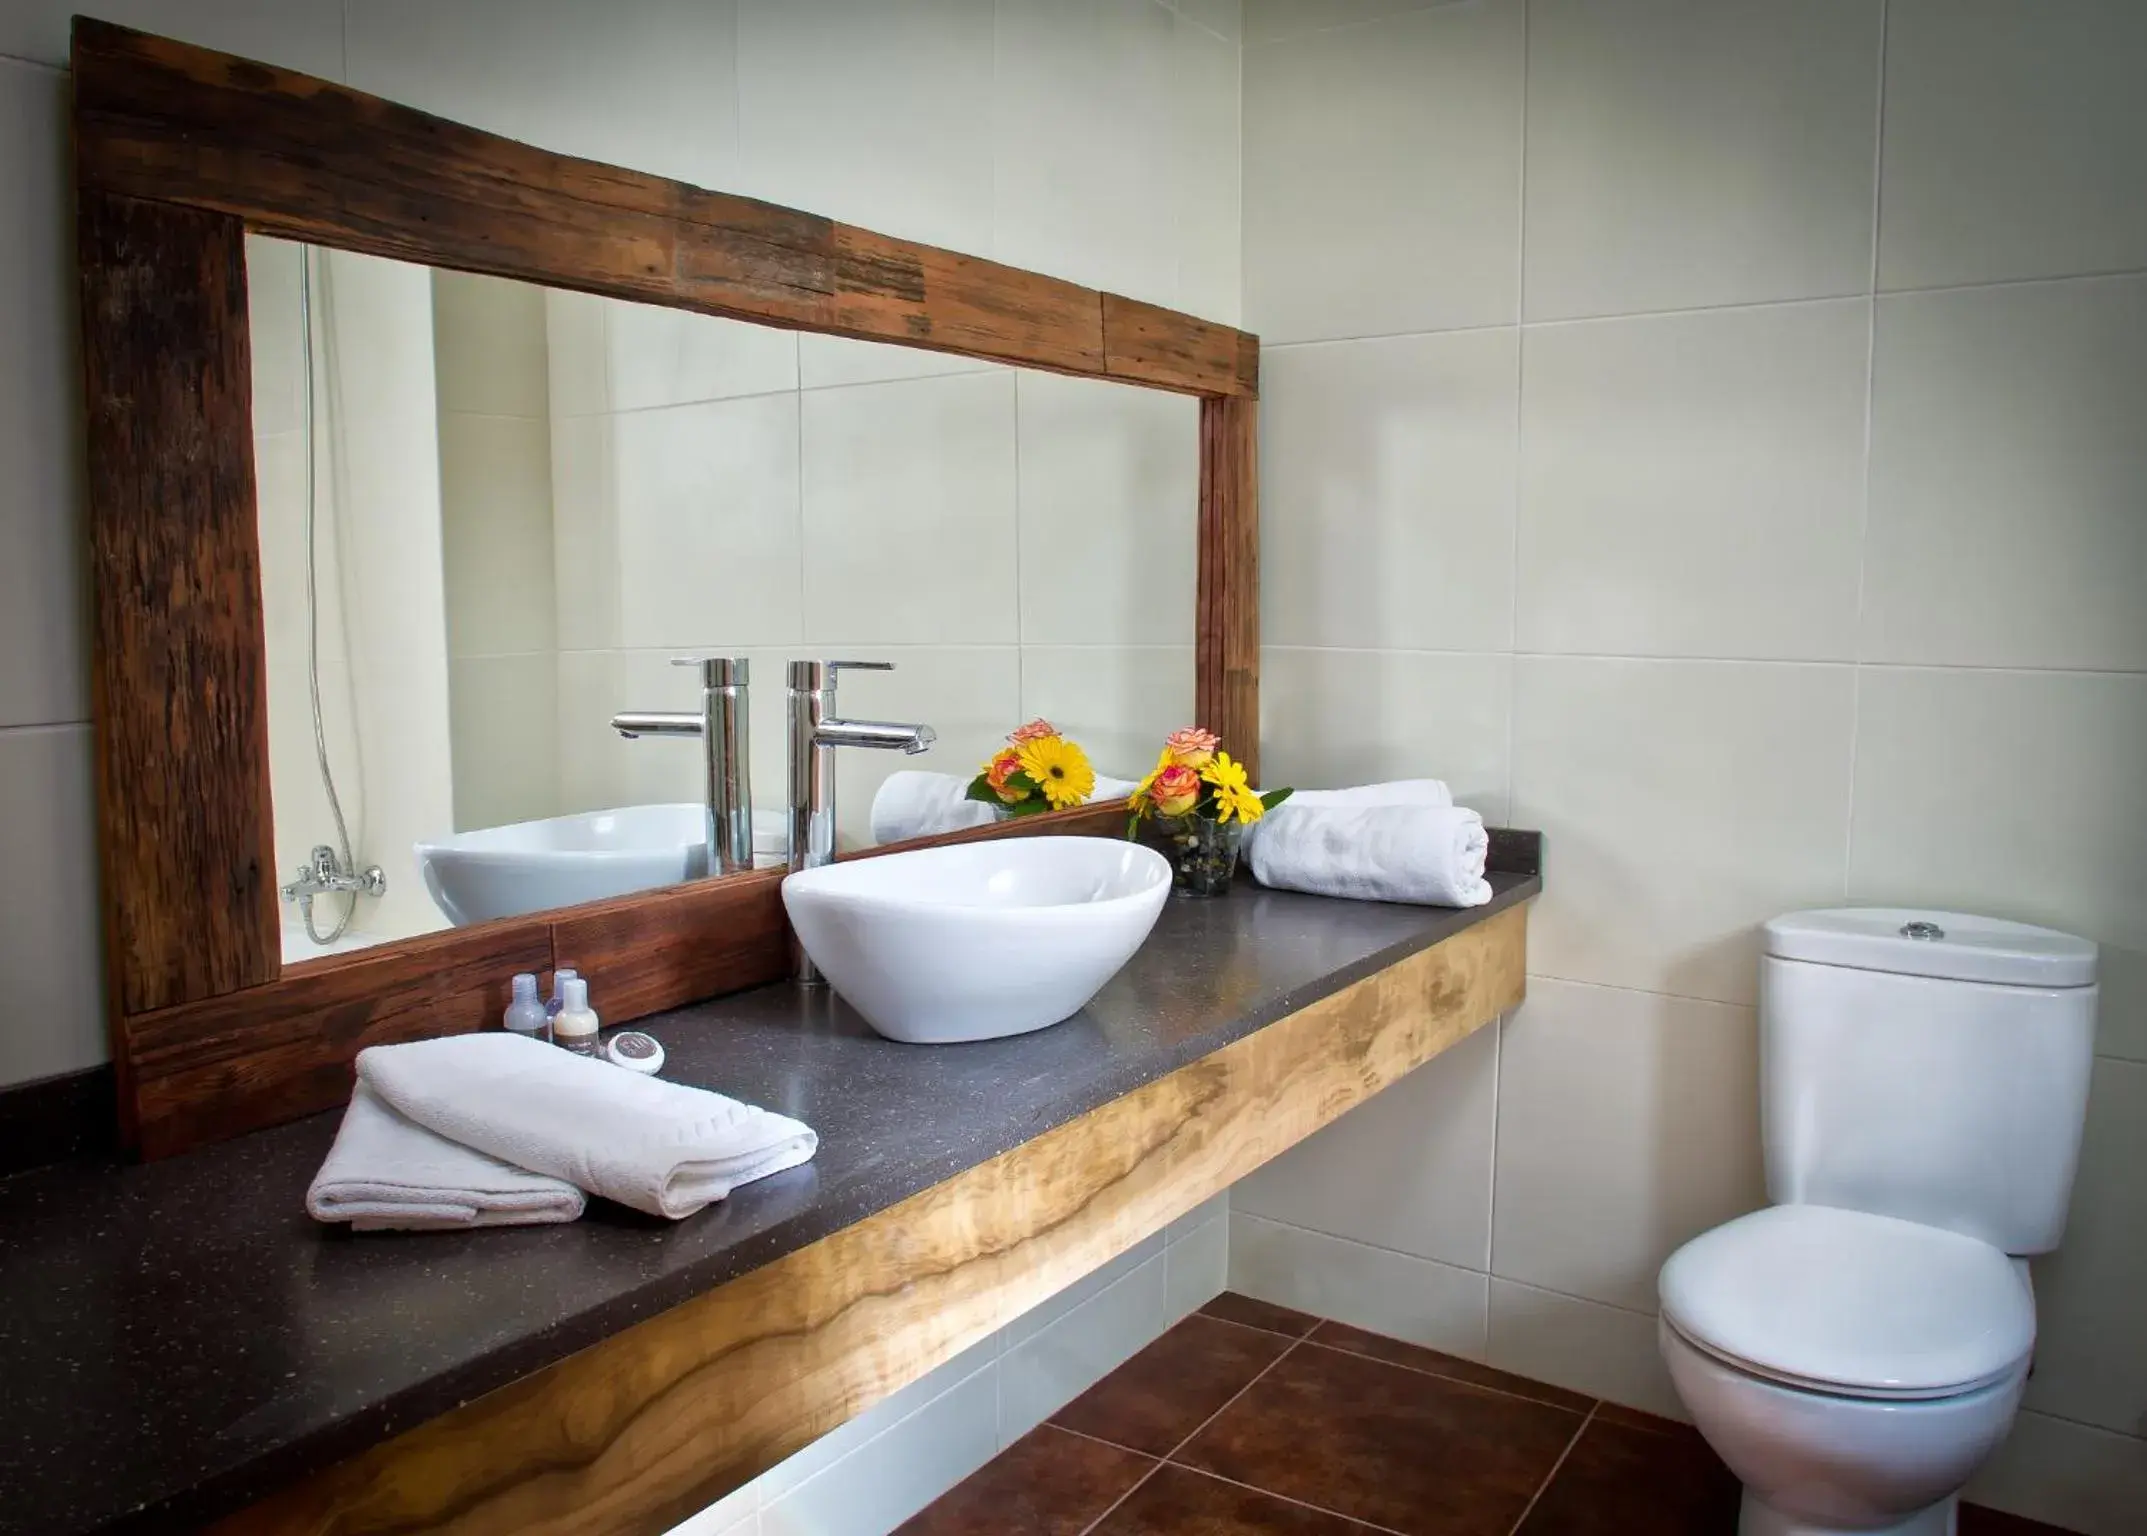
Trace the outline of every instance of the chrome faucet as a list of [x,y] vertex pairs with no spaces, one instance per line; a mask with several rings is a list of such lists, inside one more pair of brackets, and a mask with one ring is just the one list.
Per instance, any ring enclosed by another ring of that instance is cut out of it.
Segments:
[[[892,671],[892,662],[792,661],[788,667],[788,865],[793,871],[826,865],[834,859],[836,834],[835,749],[849,747],[899,750],[910,755],[925,752],[937,738],[930,725],[842,719],[836,715],[837,674],[843,670]],[[798,980],[811,984],[821,981],[816,967],[793,940],[793,948]]]
[[700,668],[703,704],[699,713],[623,712],[612,717],[611,726],[628,740],[647,735],[700,736],[704,749],[704,842],[706,874],[735,874],[753,869],[753,836],[749,746],[748,661],[742,657],[679,657],[671,665]]

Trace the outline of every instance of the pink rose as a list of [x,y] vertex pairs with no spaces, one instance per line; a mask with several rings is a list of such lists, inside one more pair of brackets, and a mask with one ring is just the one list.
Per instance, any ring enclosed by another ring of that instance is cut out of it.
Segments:
[[1011,776],[1021,771],[1021,761],[1018,751],[1010,747],[1001,751],[986,768],[986,779],[990,787],[1004,804],[1016,804],[1028,798],[1028,792],[1007,782]]
[[1017,747],[1030,741],[1051,737],[1061,733],[1047,720],[1040,718],[1033,720],[1010,733],[1006,740]]
[[1158,770],[1149,787],[1149,797],[1158,815],[1175,817],[1189,813],[1200,798],[1204,785],[1196,768],[1180,763]]
[[1180,762],[1196,769],[1203,767],[1209,762],[1220,745],[1220,737],[1215,733],[1199,726],[1189,726],[1173,732],[1165,739],[1165,751]]

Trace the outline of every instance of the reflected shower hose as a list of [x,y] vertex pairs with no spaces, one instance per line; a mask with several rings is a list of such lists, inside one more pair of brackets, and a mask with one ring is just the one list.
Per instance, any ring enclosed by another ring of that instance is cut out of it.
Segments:
[[[349,875],[356,870],[353,853],[326,746],[320,683],[316,541],[317,497],[311,247],[300,246],[299,324],[303,360],[302,387],[306,492],[304,530],[305,586],[308,632],[308,670],[311,719],[319,772],[334,822],[341,862],[338,874]],[[325,935],[316,929],[311,895],[301,899],[301,913],[307,935],[317,945],[327,946],[342,937],[354,919],[358,891],[344,891],[345,910],[333,929]]]

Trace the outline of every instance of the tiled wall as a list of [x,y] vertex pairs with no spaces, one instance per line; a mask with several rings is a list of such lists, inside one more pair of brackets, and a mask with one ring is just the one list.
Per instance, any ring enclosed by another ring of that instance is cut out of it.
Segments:
[[2099,1533],[2129,1530],[2147,1499],[2147,994],[2147,209],[2147,9],[2123,0],[1494,0],[1452,5],[1246,0],[1244,76],[1245,322],[1264,336],[1265,759],[1274,778],[1315,785],[1431,770],[1491,817],[1549,833],[1549,889],[1532,916],[1530,1001],[1517,1013],[1236,1190],[1231,1251],[1235,1284],[1639,1405],[1676,1410],[1656,1361],[1653,1274],[1677,1243],[1763,1200],[1756,1122],[1756,923],[1777,911],[1842,901],[1933,903],[2052,924],[2102,942],[2106,991],[2083,1167],[2064,1251],[2036,1266],[2042,1337],[2026,1414],[1976,1496]]
[[[549,147],[754,194],[1232,321],[1238,317],[1238,46],[1234,0],[901,0],[642,0],[620,7],[562,0],[281,0],[17,0],[0,8],[0,624],[0,865],[21,892],[0,925],[0,971],[13,978],[16,1005],[0,1038],[0,1084],[76,1069],[104,1058],[81,531],[81,434],[67,145],[67,17],[77,9],[335,79]],[[1047,616],[1027,665],[1010,671],[988,647],[953,646],[904,658],[910,670],[854,700],[892,717],[921,706],[907,680],[969,689],[998,726],[1028,705],[1103,722],[1167,677],[1166,658],[1128,646],[1090,666],[1066,624]],[[1051,533],[1079,504],[1080,473],[1111,471],[1075,453],[1055,471],[1049,454],[1018,459],[1015,483],[1037,482],[1023,547],[1079,576],[1095,605],[1136,602],[1143,645],[1175,647],[1189,590],[1124,527],[1101,540]],[[828,383],[858,382],[859,361],[825,353]],[[925,408],[923,383],[893,386]],[[1079,415],[1079,400],[1037,403]]]

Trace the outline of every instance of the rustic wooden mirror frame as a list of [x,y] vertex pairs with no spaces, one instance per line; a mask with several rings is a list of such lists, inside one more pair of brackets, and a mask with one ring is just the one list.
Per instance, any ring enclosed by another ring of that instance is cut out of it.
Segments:
[[[144,1156],[168,1154],[341,1103],[356,1050],[374,1043],[477,1028],[498,1017],[510,973],[574,963],[603,977],[606,1014],[615,1022],[781,977],[786,959],[778,871],[714,880],[405,940],[284,967],[271,822],[244,237],[248,232],[790,328],[930,349],[1200,396],[1196,710],[1250,761],[1258,738],[1256,337],[1188,315],[777,206],[537,149],[311,77],[78,17],[72,57],[94,622],[93,684],[108,1007],[125,1142]],[[1124,812],[1114,804],[1014,824],[1021,831],[1115,831]]]

